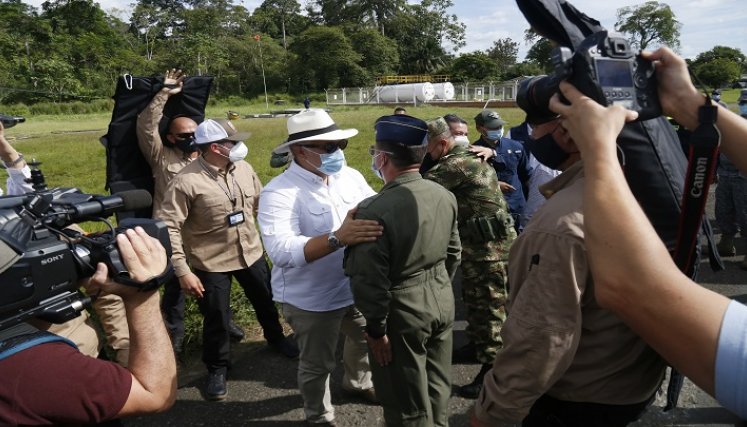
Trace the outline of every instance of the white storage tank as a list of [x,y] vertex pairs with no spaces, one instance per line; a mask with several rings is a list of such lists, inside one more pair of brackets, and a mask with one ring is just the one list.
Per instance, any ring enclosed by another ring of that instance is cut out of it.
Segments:
[[419,102],[427,102],[433,99],[435,95],[434,86],[429,82],[422,83],[404,84],[380,86],[379,89],[378,97],[381,102],[412,102],[414,98]]
[[453,100],[455,97],[455,90],[453,84],[449,82],[445,82],[441,83],[437,83],[433,84],[434,89],[435,93],[435,99],[442,100]]

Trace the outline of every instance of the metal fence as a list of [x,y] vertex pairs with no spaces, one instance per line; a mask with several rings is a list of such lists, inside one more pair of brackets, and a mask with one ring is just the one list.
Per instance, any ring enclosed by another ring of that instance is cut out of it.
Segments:
[[[499,101],[514,101],[521,78],[503,82],[477,82],[453,83],[455,95],[453,100],[434,99],[426,102],[476,102]],[[353,105],[386,103],[379,99],[378,95],[380,86],[325,89],[327,105]],[[398,103],[416,105],[422,103],[413,96],[413,100],[409,101],[402,101]]]

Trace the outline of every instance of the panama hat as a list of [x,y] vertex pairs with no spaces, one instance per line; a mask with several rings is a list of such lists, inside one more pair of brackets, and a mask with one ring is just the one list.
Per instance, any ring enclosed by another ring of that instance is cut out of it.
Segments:
[[287,120],[288,139],[273,150],[276,153],[284,153],[289,151],[289,147],[294,144],[305,141],[338,141],[350,138],[358,134],[358,129],[339,129],[327,112],[320,109],[309,109],[292,116]]

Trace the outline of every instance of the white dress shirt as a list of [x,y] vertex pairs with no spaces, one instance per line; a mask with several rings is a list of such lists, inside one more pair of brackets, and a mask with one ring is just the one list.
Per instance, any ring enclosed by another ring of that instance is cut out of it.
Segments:
[[288,169],[270,181],[261,192],[259,205],[258,220],[264,246],[273,264],[271,281],[274,301],[286,303],[307,311],[329,311],[352,305],[353,300],[349,282],[343,271],[343,249],[311,262],[307,262],[304,255],[304,246],[312,238],[338,229],[350,209],[356,207],[359,202],[375,193],[358,171],[346,166],[337,174],[329,176],[327,186],[322,178],[292,162]]
[[[29,166],[26,165],[22,168],[7,168],[8,177],[6,181],[7,195],[21,195],[33,191],[33,187],[32,183],[25,181],[31,177],[31,172]],[[2,188],[0,188],[0,196],[4,195]]]

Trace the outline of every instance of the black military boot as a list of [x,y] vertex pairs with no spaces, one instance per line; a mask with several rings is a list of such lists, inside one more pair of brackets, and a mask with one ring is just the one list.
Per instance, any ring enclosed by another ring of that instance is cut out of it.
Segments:
[[478,397],[481,390],[483,386],[483,380],[488,371],[492,368],[492,364],[483,364],[480,371],[476,376],[472,383],[463,386],[458,389],[458,395],[464,398],[469,399],[475,399]]
[[476,352],[476,348],[474,343],[470,341],[463,346],[453,350],[452,355],[452,364],[466,364],[477,363]]

